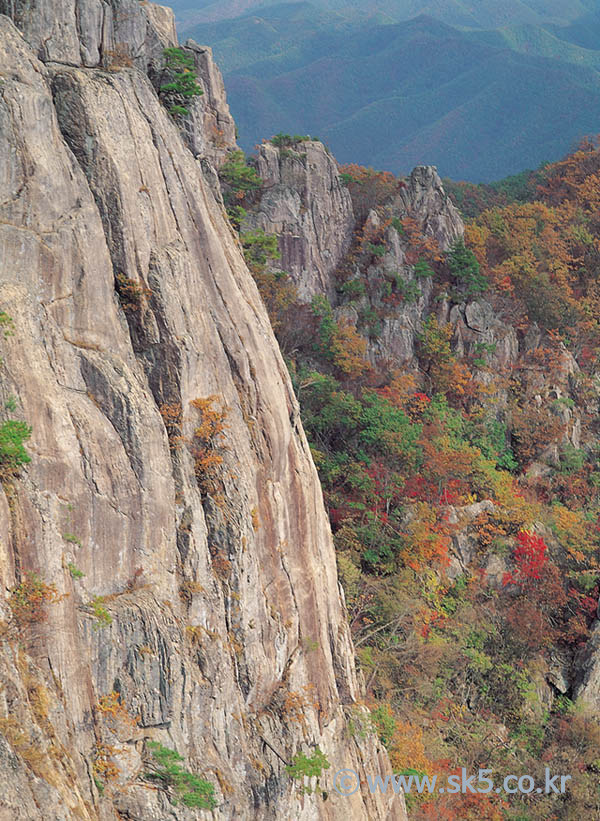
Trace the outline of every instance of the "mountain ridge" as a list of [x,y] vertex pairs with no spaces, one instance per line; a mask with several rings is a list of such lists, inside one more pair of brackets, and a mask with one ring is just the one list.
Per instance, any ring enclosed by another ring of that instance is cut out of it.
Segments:
[[[438,165],[445,176],[489,182],[564,153],[585,134],[593,133],[597,124],[596,103],[600,101],[600,76],[592,66],[558,61],[550,57],[516,52],[500,36],[492,45],[471,32],[465,33],[423,14],[407,23],[370,27],[366,30],[329,29],[322,46],[304,15],[300,24],[280,17],[269,37],[278,53],[264,57],[264,43],[247,53],[247,66],[244,49],[232,46],[245,31],[245,20],[214,24],[200,34],[213,43],[217,59],[226,57],[219,44],[220,31],[227,39],[227,48],[236,53],[237,68],[225,74],[231,106],[236,115],[242,146],[248,151],[263,138],[279,131],[317,135],[328,143],[341,162],[359,161],[399,173],[421,163]],[[573,114],[565,118],[563,112],[572,106]]]
[[[538,23],[567,23],[577,19],[589,11],[599,9],[596,0],[584,2],[580,0],[531,2],[526,0],[505,0],[502,4],[496,0],[467,4],[458,0],[428,0],[382,0],[366,3],[361,0],[313,0],[313,5],[318,8],[339,12],[347,16],[373,17],[378,14],[386,15],[389,20],[398,22],[408,20],[424,12],[452,24],[473,27],[496,27],[511,21]],[[297,0],[227,0],[217,3],[212,0],[173,0],[172,6],[177,13],[182,30],[196,23],[230,19],[245,13],[260,12],[276,4],[293,3]],[[549,4],[553,10],[549,14]]]
[[[316,134],[327,142],[341,162],[357,161],[403,174],[419,162],[438,164],[445,176],[487,182],[561,156],[587,134],[599,128],[595,111],[600,105],[600,50],[585,49],[568,38],[581,38],[575,21],[593,19],[597,4],[569,6],[570,26],[558,26],[550,14],[537,23],[507,19],[504,28],[461,29],[436,15],[430,3],[410,6],[421,14],[403,22],[358,21],[345,14],[341,4],[287,3],[262,6],[239,17],[188,28],[195,38],[210,43],[223,70],[245,151],[276,132]],[[444,138],[439,112],[453,110],[451,133]],[[486,126],[493,108],[498,107],[497,127],[492,131]],[[549,99],[549,82],[555,99]],[[441,90],[448,89],[447,101]]]

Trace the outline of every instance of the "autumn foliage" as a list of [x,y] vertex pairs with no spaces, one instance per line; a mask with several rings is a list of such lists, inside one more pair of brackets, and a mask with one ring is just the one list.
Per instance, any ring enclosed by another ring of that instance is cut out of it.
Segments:
[[357,217],[360,222],[364,221],[370,210],[374,209],[386,202],[405,184],[389,172],[376,171],[372,168],[368,168],[354,164],[340,165],[340,173],[342,182],[346,185],[351,194]]
[[10,592],[9,604],[14,620],[19,627],[42,623],[48,619],[48,606],[58,602],[61,598],[54,584],[47,584],[38,574],[26,571],[20,583],[13,587]]
[[199,423],[195,429],[191,443],[191,450],[194,461],[195,473],[200,488],[207,493],[214,491],[219,473],[219,469],[223,462],[223,454],[226,448],[224,440],[224,434],[228,427],[226,420],[229,412],[227,406],[219,406],[220,400],[218,396],[212,395],[205,398],[197,398],[190,403],[193,408],[199,412]]
[[[464,189],[474,215],[461,242],[443,253],[415,215],[399,210],[401,179],[353,165],[341,169],[358,218],[352,242],[334,277],[336,292],[302,305],[288,290],[285,274],[273,275],[278,253],[276,239],[253,232],[241,240],[283,348],[328,508],[353,636],[373,715],[373,730],[386,746],[395,769],[448,775],[464,765],[475,773],[480,766],[504,774],[528,771],[543,779],[543,756],[548,749],[581,775],[579,786],[564,801],[565,817],[593,817],[596,810],[597,726],[582,718],[558,674],[589,640],[600,590],[600,465],[597,373],[600,362],[600,147],[592,140],[561,162],[487,189]],[[557,818],[557,805],[545,795],[521,801],[508,796],[467,794],[411,797],[410,818],[456,820]],[[224,442],[219,408],[213,403],[198,408],[208,427],[200,426],[196,446],[209,475],[219,463]],[[407,363],[380,354],[397,332],[407,335]],[[406,264],[394,271],[398,243]]]
[[503,584],[515,584],[526,585],[540,579],[548,560],[547,553],[547,546],[542,538],[533,532],[521,531],[517,534],[517,546],[514,551],[513,558],[515,565],[515,570],[504,575]]

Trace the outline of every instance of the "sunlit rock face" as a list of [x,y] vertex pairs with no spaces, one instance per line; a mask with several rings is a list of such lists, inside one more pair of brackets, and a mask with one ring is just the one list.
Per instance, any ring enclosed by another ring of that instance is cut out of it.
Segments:
[[[189,133],[224,111],[207,53],[198,52],[196,65],[211,108],[183,133],[159,102],[150,78],[166,47],[176,43],[170,12],[137,0],[0,2],[0,75],[0,310],[11,318],[10,333],[0,335],[0,399],[32,427],[29,464],[17,475],[5,478],[0,495],[0,761],[0,817],[32,819],[188,819],[202,816],[142,779],[147,740],[154,740],[184,755],[184,767],[213,783],[219,819],[405,819],[401,796],[372,796],[363,788],[347,799],[332,790],[333,773],[344,766],[365,774],[389,772],[389,761],[372,736],[363,741],[348,734],[348,718],[361,696],[321,490],[299,419],[296,401],[264,308],[233,234],[205,178],[198,155],[217,165],[220,149],[210,135]],[[8,593],[32,571],[56,588],[58,601],[47,603],[47,622],[15,624]],[[320,784],[329,795],[302,795],[284,767],[300,749],[308,753],[319,745],[331,763]],[[208,409],[225,419],[225,429],[217,444],[220,466],[207,482],[197,431]],[[115,692],[132,720],[107,708]]]

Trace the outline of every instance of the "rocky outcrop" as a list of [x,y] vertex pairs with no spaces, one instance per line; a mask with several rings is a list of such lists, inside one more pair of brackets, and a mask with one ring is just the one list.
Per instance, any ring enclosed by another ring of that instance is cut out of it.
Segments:
[[[163,49],[178,45],[174,15],[170,8],[138,0],[32,0],[28,2],[0,0],[0,13],[10,16],[41,61],[88,67],[101,67],[110,71],[117,71],[127,67],[134,67],[154,78],[159,77],[164,62]],[[230,150],[236,148],[236,128],[227,103],[222,76],[212,57],[212,50],[188,40],[184,46],[194,58],[198,82],[204,93],[189,104],[189,115],[182,120],[182,128],[192,151],[199,159],[207,161],[212,168],[218,168]]]
[[308,301],[317,293],[334,294],[333,273],[350,246],[354,224],[353,210],[350,195],[341,183],[336,163],[320,141],[307,140],[280,149],[267,142],[258,147],[257,171],[264,182],[263,194],[257,206],[248,217],[245,228],[258,228],[277,235],[281,257],[277,264],[292,276],[301,299]]
[[523,394],[535,405],[553,401],[552,412],[565,428],[561,438],[551,445],[530,468],[543,471],[560,461],[560,447],[581,445],[581,418],[566,400],[577,380],[578,365],[563,345],[549,374],[534,363],[538,352],[554,343],[533,323],[524,336],[483,294],[461,302],[434,287],[434,277],[415,269],[422,247],[430,257],[439,260],[465,232],[461,216],[446,193],[435,167],[419,165],[397,188],[397,193],[369,212],[360,224],[355,218],[336,163],[320,142],[284,139],[278,147],[268,142],[259,147],[257,166],[265,188],[246,221],[245,228],[258,228],[277,235],[281,257],[272,264],[292,274],[301,301],[309,302],[316,293],[329,297],[335,318],[355,326],[367,341],[366,354],[372,366],[412,372],[417,384],[427,392],[432,388],[417,359],[418,342],[425,320],[433,315],[441,325],[450,325],[452,350],[458,358],[468,361],[471,378],[491,394],[486,403],[488,420],[503,418],[508,406],[508,380],[515,367],[519,371]]
[[[415,346],[422,320],[433,308],[431,304],[432,279],[417,279],[414,274],[414,266],[407,261],[408,246],[406,240],[391,226],[386,233],[386,254],[380,266],[376,265],[371,275],[376,277],[378,268],[388,275],[396,271],[401,275],[404,289],[414,292],[413,298],[400,305],[383,320],[380,336],[370,344],[370,353],[372,361],[389,360],[411,369],[416,369]],[[415,222],[421,236],[432,238],[441,251],[447,251],[464,232],[464,225],[458,211],[446,194],[436,169],[431,166],[419,166],[414,169],[394,200],[391,209],[396,217],[402,220],[407,218]]]
[[422,235],[433,237],[441,250],[448,250],[456,239],[463,235],[464,226],[459,212],[445,192],[436,168],[432,166],[417,166],[407,178],[405,187],[400,190],[395,205],[401,217],[410,217],[416,221]]
[[352,307],[340,296],[336,273],[341,266],[356,267],[356,277],[361,278],[353,242],[360,231],[363,236],[379,235],[382,231],[386,250],[383,256],[372,261],[366,274],[367,282],[401,277],[403,287],[413,297],[387,312],[377,334],[369,339],[368,354],[373,363],[385,361],[413,370],[417,369],[415,349],[423,318],[431,311],[432,284],[430,279],[416,279],[409,257],[410,241],[384,217],[411,220],[417,232],[423,237],[433,239],[441,251],[447,251],[465,230],[459,212],[445,193],[436,168],[423,166],[415,168],[381,215],[372,209],[363,225],[354,216],[350,194],[342,182],[337,164],[323,144],[317,141],[298,141],[290,145],[274,146],[270,141],[258,147],[257,170],[264,183],[262,194],[245,222],[244,229],[260,229],[277,236],[281,257],[276,263],[277,267],[291,274],[301,301],[309,302],[315,294],[325,294],[336,308],[336,314],[355,324],[360,312],[381,308],[367,296],[353,300]]
[[[291,274],[302,300],[309,301],[316,293],[326,294],[332,301],[336,301],[336,284],[334,274],[348,252],[355,232],[380,219],[375,211],[370,213],[364,226],[358,224],[353,212],[351,196],[342,182],[337,164],[324,145],[319,141],[305,140],[279,146],[267,142],[258,147],[257,170],[264,183],[263,193],[246,220],[245,228],[259,228],[278,237],[281,258],[277,263],[280,268]],[[432,237],[443,251],[448,250],[454,241],[463,235],[464,225],[458,211],[444,190],[435,167],[421,166],[415,168],[398,192],[388,209],[399,219],[410,218],[423,237]],[[388,252],[382,266],[390,270],[401,270],[408,283],[411,278],[411,270],[406,261],[405,244],[393,228],[387,232]],[[396,337],[400,328],[411,324],[412,319],[398,317],[383,336]]]
[[215,169],[221,165],[230,151],[236,149],[236,127],[228,105],[221,72],[213,59],[212,50],[206,46],[200,46],[191,39],[185,42],[185,47],[193,56],[198,80],[203,90],[203,95],[197,98],[190,107],[190,113],[185,122],[185,133],[190,148],[195,155],[207,160]]
[[[331,789],[333,772],[347,766],[364,775],[390,769],[372,734],[363,741],[348,734],[348,718],[360,695],[326,514],[289,378],[257,291],[232,234],[179,131],[161,105],[145,73],[134,67],[100,71],[101,54],[131,25],[133,60],[146,64],[155,47],[147,46],[150,21],[167,17],[144,2],[3,2],[22,32],[0,15],[0,310],[10,317],[10,333],[0,336],[0,388],[2,404],[31,425],[30,464],[17,478],[5,476],[0,499],[0,600],[0,700],[1,818],[186,819],[200,816],[142,780],[144,742],[152,738],[184,755],[184,765],[215,785],[215,819],[406,819],[401,796],[372,796],[363,788],[347,799]],[[60,600],[47,603],[48,622],[14,621],[8,593],[31,570],[55,586]],[[321,781],[329,797],[301,793],[283,766],[301,749],[309,753],[318,744],[333,765]],[[218,454],[214,475],[203,461],[202,421],[226,412],[224,438],[204,445]],[[114,707],[115,691],[131,718]]]
[[574,696],[597,711],[600,706],[600,621],[597,621],[592,630],[591,635],[585,646],[579,653],[577,668],[577,681],[574,691]]
[[[435,312],[443,323],[449,321],[449,307],[446,302],[432,301],[433,282],[431,277],[420,277],[415,274],[413,254],[408,237],[387,221],[385,223],[374,209],[369,214],[362,229],[364,235],[379,236],[383,251],[381,256],[373,257],[364,271],[364,261],[354,258],[351,262],[355,279],[366,281],[368,293],[352,301],[356,310],[356,316],[375,310],[380,317],[377,333],[370,335],[368,342],[368,355],[372,363],[388,362],[404,369],[418,371],[416,348],[423,321],[430,313]],[[405,295],[393,306],[381,300],[380,286],[385,281],[392,283]],[[424,222],[449,227],[450,223],[446,222],[443,209],[423,218]],[[333,299],[338,305],[337,312],[347,313],[347,306],[338,292]],[[464,227],[461,220],[456,227],[461,237]],[[397,201],[393,206],[393,213],[397,213]],[[415,215],[413,210],[403,216]]]
[[162,48],[177,45],[173,12],[168,8],[137,0],[0,0],[0,13],[11,17],[38,58],[46,62],[56,62],[76,66],[99,67],[132,62],[136,67],[144,71],[162,56]]

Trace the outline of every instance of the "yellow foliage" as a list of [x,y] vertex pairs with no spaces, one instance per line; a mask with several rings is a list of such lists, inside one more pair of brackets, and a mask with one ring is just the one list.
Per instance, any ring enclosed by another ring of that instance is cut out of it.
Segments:
[[297,691],[287,691],[283,697],[281,708],[282,716],[288,721],[305,726],[307,712],[312,709],[318,713],[320,710],[320,704],[314,692],[315,687],[311,682],[303,687],[303,692]]
[[365,358],[367,346],[366,340],[361,336],[347,319],[343,318],[338,321],[332,332],[331,350],[332,350],[334,363],[345,375],[359,377],[369,369],[369,363]]
[[378,393],[398,408],[405,410],[409,407],[418,389],[417,381],[412,373],[404,372],[395,372],[389,386],[379,390]]
[[361,574],[360,570],[348,557],[341,553],[337,555],[338,572],[345,594],[348,606],[352,608],[358,597]]
[[555,530],[562,547],[566,549],[570,557],[577,562],[582,562],[586,560],[586,556],[595,550],[595,545],[591,536],[591,529],[581,510],[571,510],[561,505],[555,505],[552,510],[552,519]]
[[117,764],[114,762],[113,757],[116,751],[110,744],[97,743],[94,757],[94,772],[105,782],[114,782],[119,778],[121,771]]
[[[252,273],[268,313],[273,330],[277,334],[284,329],[287,319],[287,311],[298,302],[298,295],[297,290],[290,277],[279,272],[275,273],[254,269]],[[245,195],[245,191],[240,192],[242,200]]]
[[397,721],[396,726],[396,731],[389,749],[389,754],[392,767],[396,772],[411,769],[428,774],[433,774],[433,765],[426,754],[423,739],[422,729],[411,724]]
[[438,523],[436,510],[426,502],[419,502],[414,505],[413,515],[406,528],[406,536],[409,543],[405,558],[407,564],[418,573],[425,566],[432,564],[447,564],[450,541],[449,537],[443,533]]
[[225,405],[220,408],[214,407],[220,400],[218,396],[212,395],[205,398],[198,398],[189,403],[200,412],[200,422],[194,433],[191,445],[192,454],[195,462],[195,473],[200,488],[203,492],[207,493],[215,490],[218,470],[223,461],[223,452],[226,448],[222,440],[225,431],[228,427],[226,420],[229,410]]
[[481,267],[484,268],[487,266],[487,252],[486,245],[490,235],[490,231],[486,226],[470,223],[465,226],[465,231],[464,235],[465,243],[474,253]]
[[499,506],[494,515],[495,520],[509,530],[515,532],[528,526],[541,516],[541,506],[526,499],[520,491],[516,481],[508,472],[498,471],[495,484],[493,501]]
[[133,718],[122,701],[121,694],[116,691],[113,691],[107,695],[101,697],[97,705],[97,710],[102,716],[132,727],[138,726],[139,716]]
[[457,398],[463,397],[467,391],[472,379],[472,374],[464,364],[457,362],[451,348],[451,341],[453,333],[453,326],[449,323],[444,325],[440,324],[435,316],[430,316],[423,326],[423,332],[419,339],[419,357],[422,361],[431,381],[432,392],[448,393]]
[[60,602],[64,597],[59,595],[54,584],[47,585],[36,573],[27,572],[20,583],[11,589],[9,603],[14,620],[20,628],[33,624],[41,623],[47,620],[47,609],[48,605]]
[[346,521],[352,521],[350,520],[345,520],[334,534],[334,540],[337,551],[355,551],[362,552],[362,546],[360,541],[357,537],[354,529],[351,524],[347,524]]

